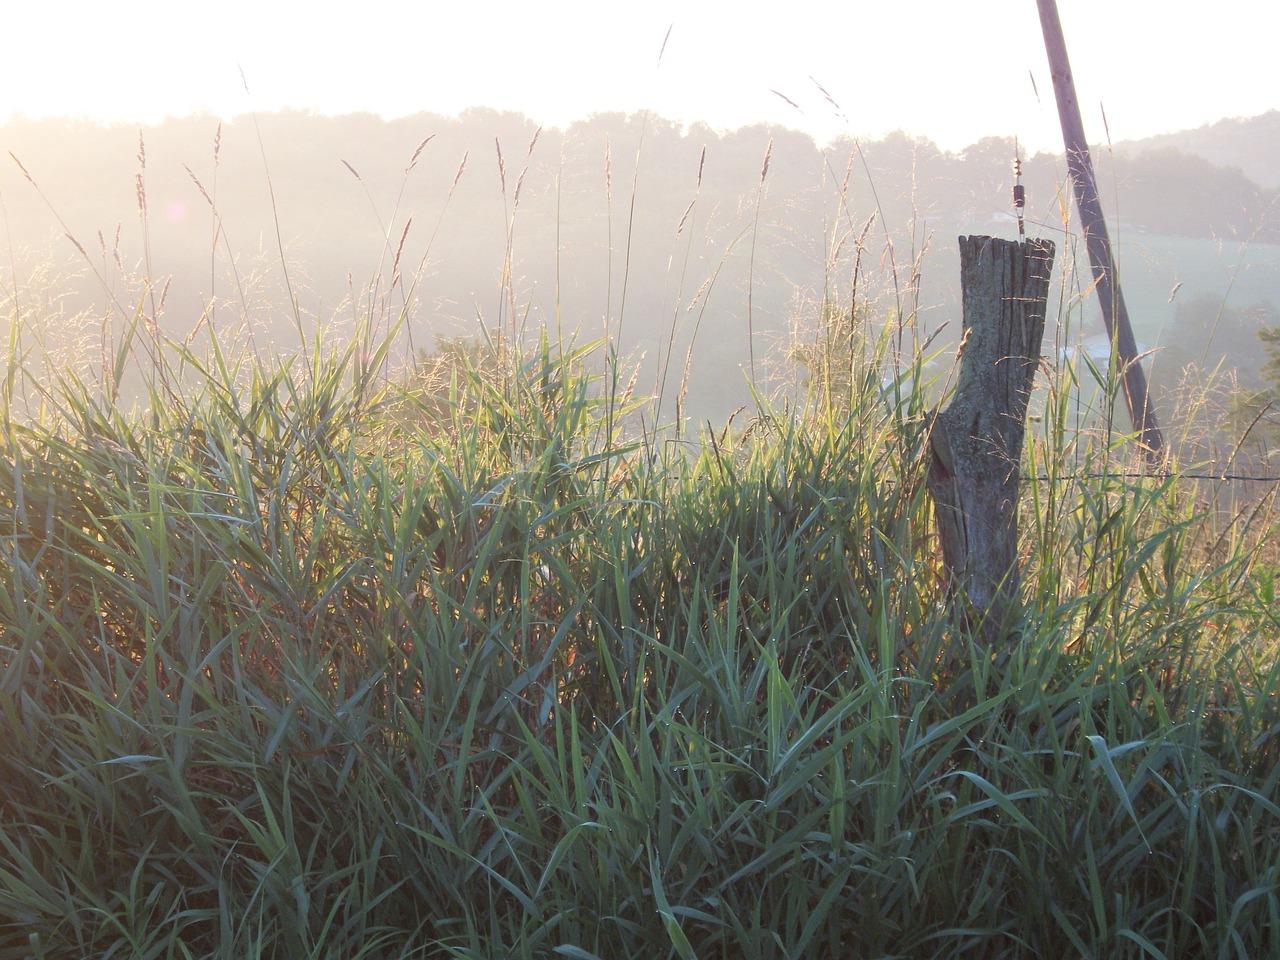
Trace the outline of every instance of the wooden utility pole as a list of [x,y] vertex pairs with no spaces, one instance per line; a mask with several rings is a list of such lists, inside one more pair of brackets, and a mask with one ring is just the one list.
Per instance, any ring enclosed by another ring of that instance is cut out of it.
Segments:
[[958,381],[949,406],[935,416],[930,435],[931,461],[925,481],[935,503],[935,514],[952,603],[960,604],[961,617],[985,643],[998,642],[1019,594],[1020,579],[1017,553],[1020,473],[1027,410],[1035,374],[1039,364],[1055,244],[1039,238],[1018,242],[982,236],[960,237],[963,330]]
[[1057,7],[1056,0],[1037,0],[1040,17],[1064,140],[1067,163],[1081,220],[1092,271],[1112,349],[1118,354],[1124,392],[1133,427],[1139,434],[1149,460],[1157,463],[1162,457],[1164,444],[1151,402],[1145,375],[1137,358],[1137,350],[1116,269],[1108,232],[1101,208],[1093,165],[1087,144]]

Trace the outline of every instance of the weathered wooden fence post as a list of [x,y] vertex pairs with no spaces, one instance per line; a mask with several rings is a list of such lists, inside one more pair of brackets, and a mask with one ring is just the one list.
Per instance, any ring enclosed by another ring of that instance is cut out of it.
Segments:
[[1000,639],[1010,607],[1018,597],[1020,585],[1017,550],[1020,467],[1028,403],[1040,356],[1055,244],[1039,238],[1018,242],[980,236],[960,237],[963,331],[958,379],[950,405],[935,416],[930,438],[931,459],[926,482],[935,503],[935,515],[953,603],[961,603],[964,621],[979,631],[979,638],[989,643]]

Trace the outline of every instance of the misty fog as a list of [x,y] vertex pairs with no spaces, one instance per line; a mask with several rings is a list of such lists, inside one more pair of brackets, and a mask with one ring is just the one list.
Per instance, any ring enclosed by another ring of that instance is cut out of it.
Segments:
[[[427,114],[391,121],[361,114],[333,118],[290,112],[220,121],[196,116],[146,128],[16,119],[0,128],[13,159],[0,174],[9,264],[7,294],[18,315],[35,320],[55,358],[91,371],[108,328],[140,311],[176,340],[215,332],[246,348],[290,354],[317,324],[338,338],[364,319],[386,326],[404,315],[399,362],[433,348],[437,337],[475,337],[483,328],[588,341],[606,337],[625,360],[639,365],[638,393],[664,392],[666,414],[683,383],[687,418],[720,424],[758,390],[767,394],[794,388],[800,377],[788,349],[813,334],[822,296],[861,304],[873,323],[902,325],[908,344],[947,328],[931,347],[947,358],[958,321],[958,234],[1017,235],[1009,200],[1014,139],[985,139],[955,154],[904,134],[819,148],[803,133],[757,126],[731,131],[678,126],[655,116],[604,114],[561,130],[540,130],[520,115],[475,109],[452,119]],[[1262,363],[1254,332],[1280,302],[1280,213],[1275,176],[1278,113],[1094,152],[1136,335],[1151,350],[1155,388],[1171,390],[1188,364],[1226,364],[1247,381]],[[1023,156],[1028,232],[1055,239],[1066,261],[1079,245],[1060,156]],[[1074,343],[1103,329],[1083,269],[1061,278],[1047,338]]]

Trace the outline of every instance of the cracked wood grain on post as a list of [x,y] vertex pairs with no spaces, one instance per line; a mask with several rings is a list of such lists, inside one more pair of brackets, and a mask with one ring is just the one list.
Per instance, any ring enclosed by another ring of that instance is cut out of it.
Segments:
[[930,435],[931,456],[927,484],[935,503],[935,515],[952,602],[960,604],[963,621],[988,643],[999,640],[1018,599],[1020,582],[1017,558],[1019,475],[1028,403],[1039,362],[1054,244],[1041,238],[1018,242],[987,237],[960,237],[963,328],[957,385],[949,405],[935,416]]

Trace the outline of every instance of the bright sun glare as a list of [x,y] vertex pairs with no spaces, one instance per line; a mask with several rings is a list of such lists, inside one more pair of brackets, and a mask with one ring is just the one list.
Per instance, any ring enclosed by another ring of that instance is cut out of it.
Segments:
[[[677,121],[705,120],[722,129],[763,121],[797,127],[822,140],[838,135],[880,135],[899,128],[954,150],[986,135],[1017,136],[1033,148],[1054,148],[1059,144],[1036,7],[1030,0],[967,4],[936,0],[894,4],[799,2],[753,10],[719,0],[691,4],[669,0],[629,8],[585,2],[400,5],[376,0],[353,10],[299,14],[293,5],[231,1],[193,15],[186,6],[155,2],[109,5],[78,1],[56,4],[25,4],[7,13],[9,43],[0,67],[0,117],[69,115],[142,124],[202,110],[226,116],[291,107],[329,114],[366,111],[390,117],[425,111],[452,114],[478,104],[523,112],[540,122],[560,126],[597,111],[650,109]],[[1073,0],[1059,4],[1090,136],[1103,137],[1103,110],[1111,136],[1119,140],[1192,127],[1227,116],[1257,114],[1280,105],[1270,66],[1268,31],[1238,29],[1257,16],[1255,0],[1227,0],[1153,18],[1149,4]]]

